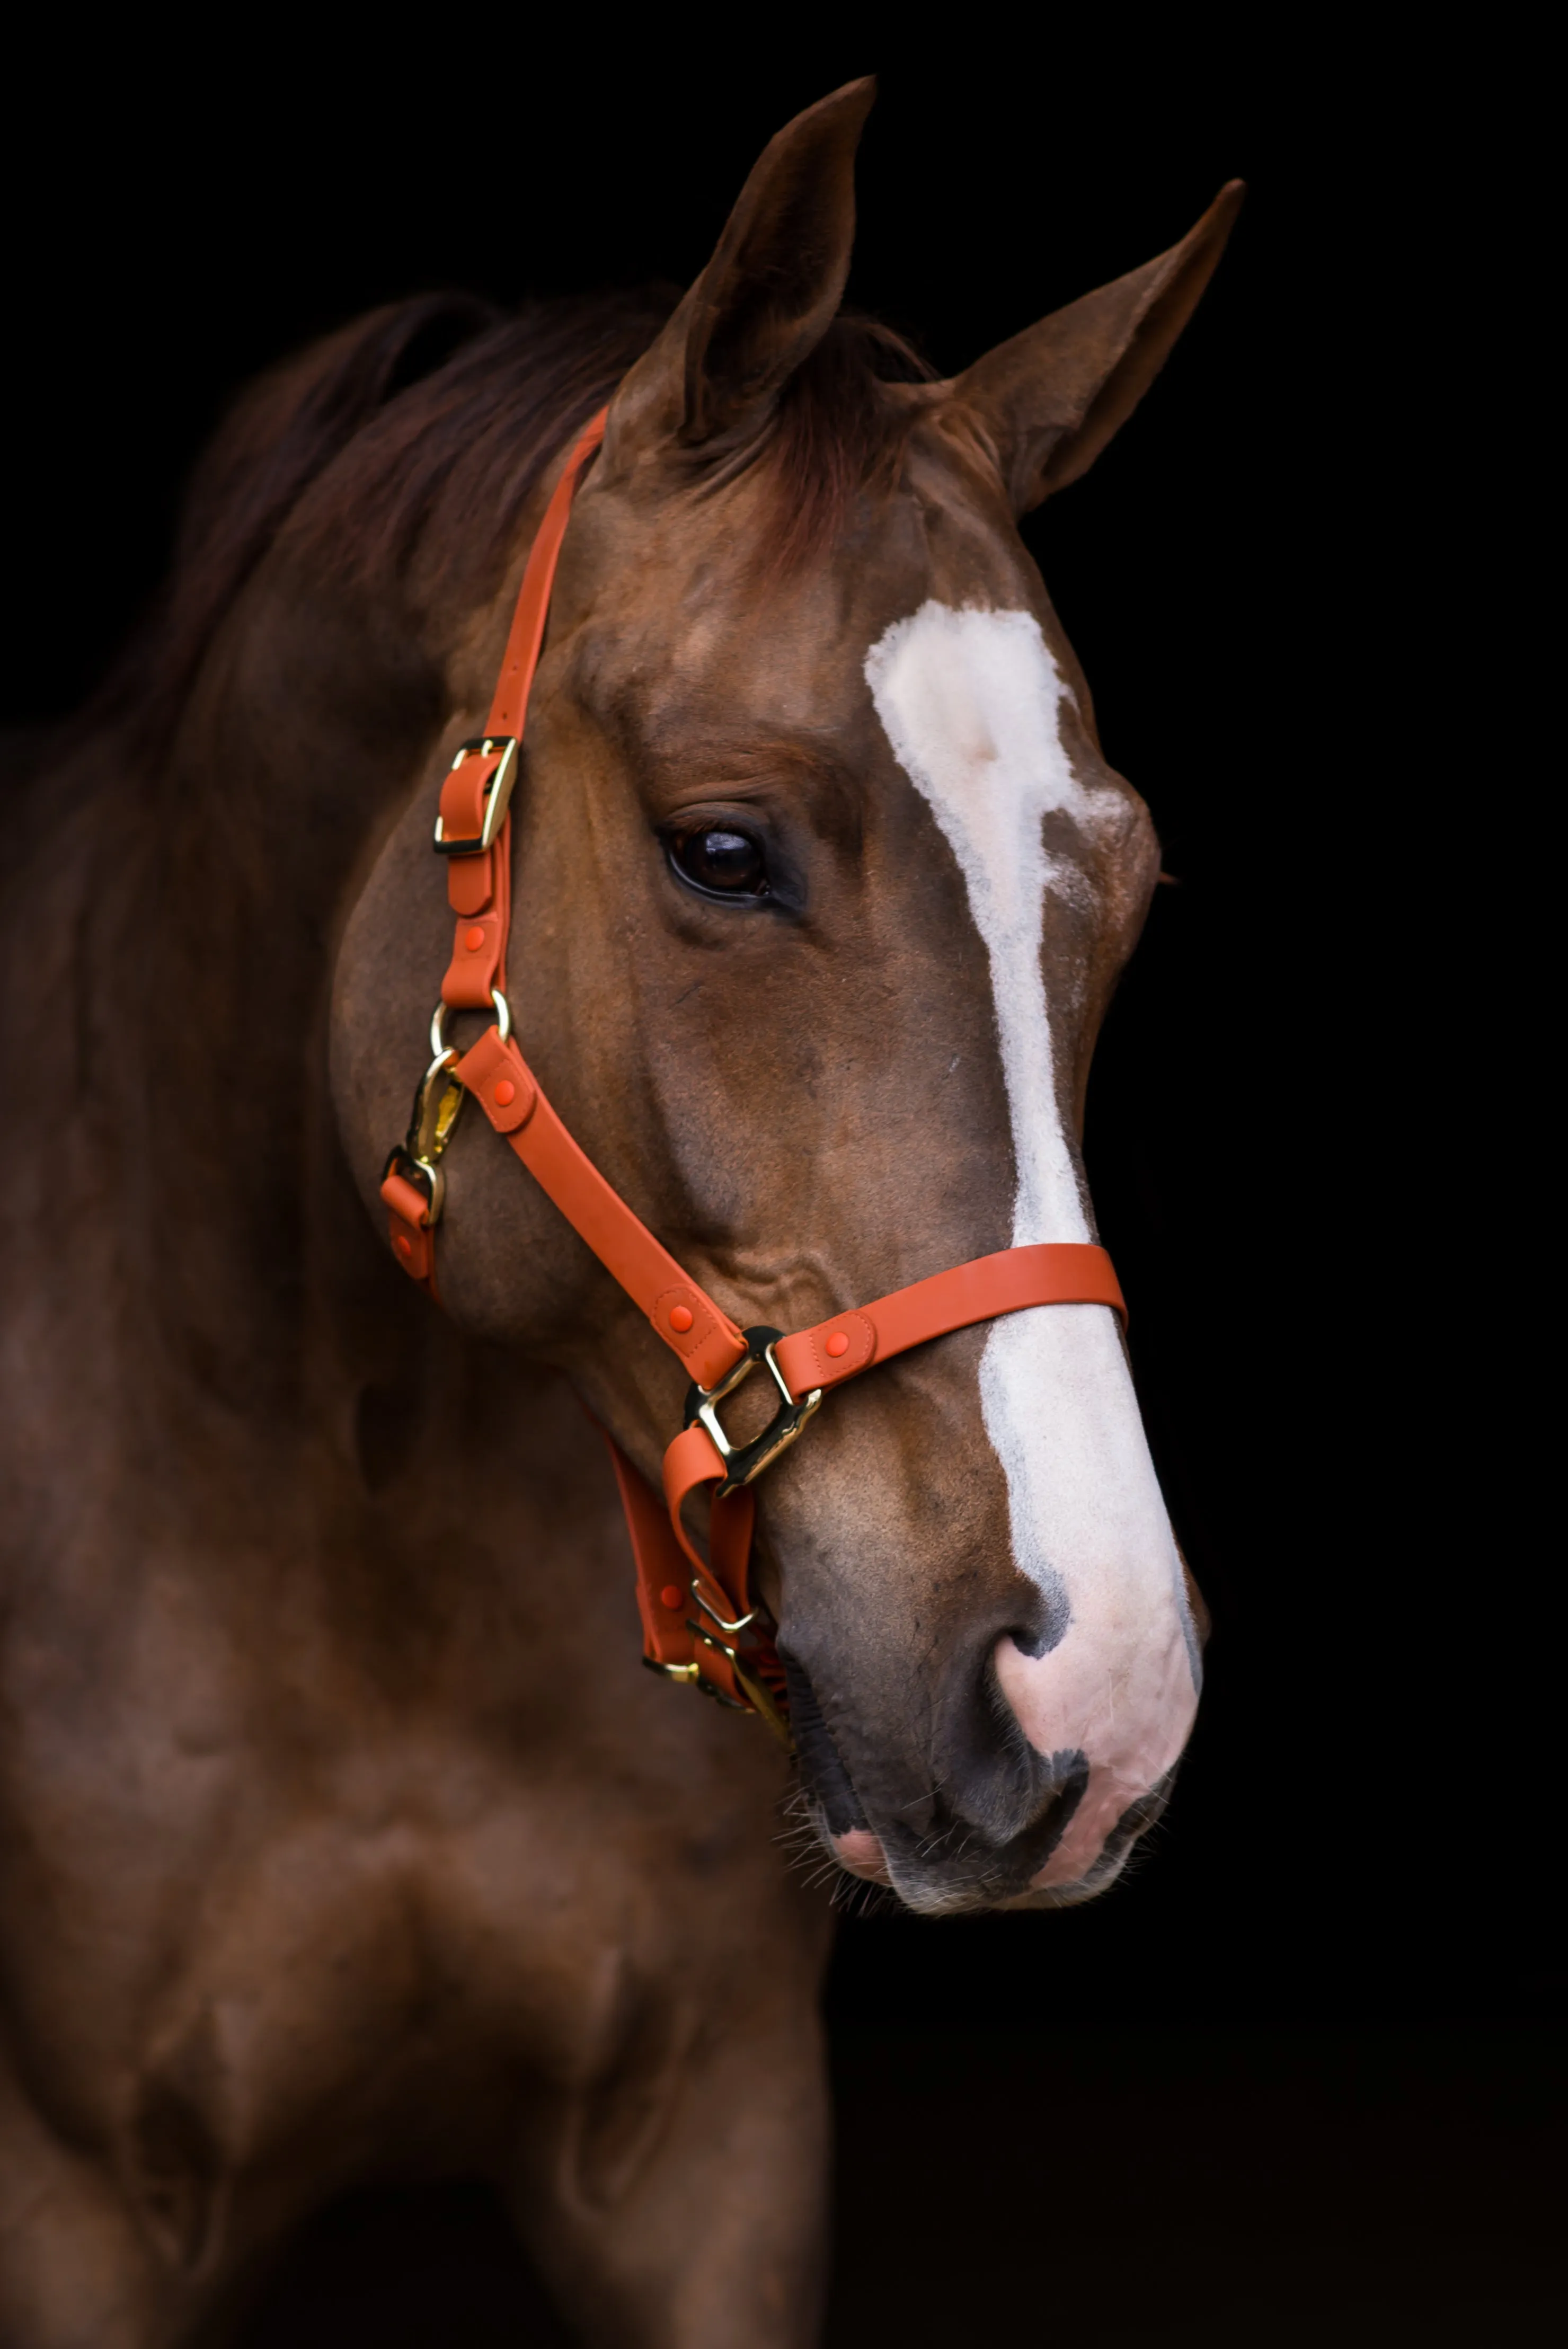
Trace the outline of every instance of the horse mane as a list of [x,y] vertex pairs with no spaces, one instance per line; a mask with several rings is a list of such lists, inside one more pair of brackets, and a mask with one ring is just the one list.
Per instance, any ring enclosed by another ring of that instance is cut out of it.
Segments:
[[[366,584],[400,573],[418,545],[444,569],[497,574],[539,477],[557,450],[586,424],[660,331],[680,297],[674,288],[659,287],[534,303],[509,316],[468,295],[426,295],[377,309],[269,371],[242,394],[192,474],[164,594],[106,683],[95,707],[149,750],[166,742],[209,647],[258,563],[286,527],[298,533],[319,572]],[[789,383],[755,455],[772,477],[774,524],[764,534],[759,562],[771,579],[798,569],[829,547],[899,433],[893,407],[877,392],[880,383],[931,380],[934,372],[894,329],[854,313],[841,313]]]

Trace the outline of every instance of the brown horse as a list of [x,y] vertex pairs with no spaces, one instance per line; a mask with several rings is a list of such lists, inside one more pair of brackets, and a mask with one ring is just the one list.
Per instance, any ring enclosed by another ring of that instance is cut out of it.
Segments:
[[[592,1413],[650,1479],[682,1410],[682,1370],[486,1124],[470,1116],[448,1152],[438,1312],[392,1264],[375,1194],[420,1064],[451,923],[430,836],[440,773],[483,719],[528,544],[571,439],[607,399],[608,432],[569,523],[514,808],[513,996],[523,1048],[569,1130],[647,1224],[739,1323],[794,1328],[988,1250],[1093,1237],[1076,1142],[1092,1040],[1154,883],[1157,845],[1139,799],[1102,761],[1087,692],[1014,522],[1093,460],[1166,357],[1222,247],[1232,192],[1177,248],[940,383],[887,331],[839,313],[852,231],[852,154],[871,93],[857,83],[800,117],[766,150],[700,281],[678,305],[619,299],[497,318],[466,303],[418,301],[362,320],[254,390],[204,464],[164,611],[101,707],[36,767],[7,823],[5,1051],[27,1147],[9,1153],[0,1880],[0,2335],[8,2349],[125,2349],[222,2335],[275,2245],[329,2194],[366,2178],[461,2171],[494,2178],[567,2320],[603,2344],[805,2344],[820,2312],[826,2119],[816,2002],[829,1911],[779,1849],[790,1767],[762,1729],[643,1673],[623,1523]],[[1162,1803],[1197,1703],[1199,1634],[1109,1309],[1067,1304],[943,1336],[837,1392],[760,1487],[759,1578],[788,1671],[802,1813],[830,1860],[927,1910],[1055,1904],[1099,1891]]]

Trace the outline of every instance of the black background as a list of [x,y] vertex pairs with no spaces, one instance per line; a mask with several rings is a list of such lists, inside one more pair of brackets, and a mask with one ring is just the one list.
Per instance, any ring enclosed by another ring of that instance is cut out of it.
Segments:
[[[504,298],[696,274],[760,145],[793,111],[869,65],[883,82],[863,150],[854,300],[908,331],[944,371],[1177,239],[1232,174],[1252,190],[1228,257],[1167,374],[1096,471],[1031,523],[1030,539],[1095,691],[1107,754],[1150,801],[1173,874],[1107,1025],[1090,1095],[1089,1163],[1105,1232],[1133,1303],[1133,1349],[1161,1476],[1216,1621],[1203,1713],[1171,1816],[1111,1899],[1072,1915],[929,1924],[883,1912],[846,1923],[829,1994],[844,2125],[833,2342],[986,2340],[1033,2322],[1097,2344],[1534,2339],[1545,2308],[1540,2164],[1561,1966],[1548,1931],[1555,1843],[1534,1667],[1544,1561],[1528,1529],[1527,1347],[1494,1251],[1509,1223],[1486,1179],[1502,1049],[1476,988],[1499,953],[1474,917],[1500,885],[1473,808],[1467,709],[1496,686],[1450,533],[1469,496],[1480,246],[1470,202],[1491,100],[1332,35],[1013,28],[1003,53],[892,31],[851,40],[753,31],[727,63],[711,26],[638,48],[587,23],[576,53],[453,14],[447,34],[366,36],[367,58],[293,26],[197,62],[139,31],[74,75],[65,118],[17,128],[7,151],[14,354],[5,386],[11,593],[0,715],[32,724],[74,709],[159,581],[185,468],[236,386],[264,364],[378,300],[452,284]],[[483,2200],[461,2186],[431,2199],[350,2205],[299,2251],[255,2339],[398,2348],[528,2338],[528,2285]],[[1455,484],[1435,531],[1432,483]]]

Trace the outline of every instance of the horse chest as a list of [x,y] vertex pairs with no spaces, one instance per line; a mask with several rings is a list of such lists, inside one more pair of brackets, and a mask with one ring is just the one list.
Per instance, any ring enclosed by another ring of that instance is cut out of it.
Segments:
[[670,1708],[631,1654],[628,1578],[612,1511],[549,1532],[519,1490],[472,1514],[443,1575],[420,1511],[288,1505],[246,1536],[234,1516],[212,1541],[208,1481],[193,1469],[153,1526],[121,1486],[110,1507],[84,1506],[8,1623],[3,1664],[9,1724],[0,1776],[5,1830],[26,1855],[0,1920],[8,1971],[55,2097],[109,2137],[200,2137],[225,2174],[251,2165],[325,2111],[353,2169],[368,2137],[382,2149],[442,2128],[474,2159],[524,2077],[569,2089],[598,2075],[623,2035],[627,1984],[676,2032],[674,2009],[717,1963],[711,1917],[749,1877],[753,1904],[777,1905],[776,1767],[759,1739],[739,1756],[709,1707]]

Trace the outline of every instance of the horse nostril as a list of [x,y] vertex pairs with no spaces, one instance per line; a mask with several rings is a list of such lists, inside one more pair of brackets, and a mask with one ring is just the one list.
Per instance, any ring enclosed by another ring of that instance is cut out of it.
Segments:
[[[1074,1615],[1065,1589],[1054,1578],[1054,1586],[1031,1592],[1024,1618],[1002,1629],[990,1649],[992,1655],[1002,1643],[1010,1641],[1023,1656],[1034,1662],[1058,1646],[1067,1633]],[[1012,1604],[1018,1604],[1016,1593]]]

